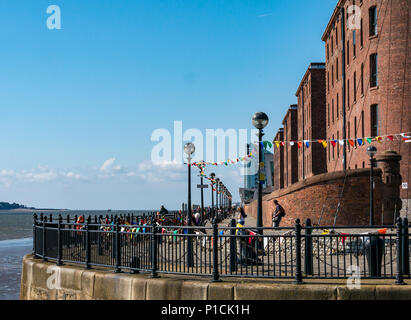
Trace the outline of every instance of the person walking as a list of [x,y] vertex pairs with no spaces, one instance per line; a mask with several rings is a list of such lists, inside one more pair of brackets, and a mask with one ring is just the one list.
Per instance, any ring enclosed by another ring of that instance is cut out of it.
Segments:
[[244,211],[243,207],[239,207],[237,210],[238,214],[238,223],[242,225],[245,225],[245,219],[247,216]]
[[285,215],[285,211],[283,207],[279,204],[277,200],[274,200],[275,209],[272,215],[273,228],[278,228],[282,219]]

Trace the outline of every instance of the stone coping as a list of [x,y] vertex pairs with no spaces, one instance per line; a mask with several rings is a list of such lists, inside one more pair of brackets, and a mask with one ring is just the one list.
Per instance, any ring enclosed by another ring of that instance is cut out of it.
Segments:
[[[269,201],[308,187],[313,185],[326,183],[330,181],[344,179],[345,177],[349,178],[356,177],[368,177],[370,174],[370,169],[364,168],[366,169],[360,168],[362,169],[355,169],[344,171],[340,171],[325,173],[313,176],[301,181],[297,182],[286,188],[281,189],[273,192],[263,197],[263,201]],[[375,177],[380,177],[382,173],[382,168],[374,168],[374,173]]]
[[[53,263],[34,258],[31,254],[24,256],[21,284],[20,299],[27,300],[372,300],[376,299],[391,300],[411,300],[411,285],[394,285],[394,280],[364,280],[360,289],[350,290],[346,285],[346,280],[304,280],[304,284],[298,285],[291,280],[251,279],[225,279],[221,282],[213,283],[209,277],[200,278],[177,275],[162,275],[158,278],[152,278],[147,274],[115,273],[111,270],[97,269],[86,269],[82,266],[66,265],[58,267]],[[59,288],[49,289],[51,283],[50,278],[56,271],[51,272],[51,266],[54,270],[58,269],[60,274]]]

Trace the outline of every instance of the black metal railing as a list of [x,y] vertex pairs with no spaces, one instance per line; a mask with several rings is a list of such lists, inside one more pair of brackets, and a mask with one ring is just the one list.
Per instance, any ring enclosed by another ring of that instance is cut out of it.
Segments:
[[[87,269],[95,266],[111,268],[116,272],[128,271],[134,273],[145,272],[156,278],[160,274],[180,274],[210,277],[214,282],[226,277],[273,278],[295,279],[296,283],[302,283],[304,279],[342,279],[352,277],[354,272],[358,277],[376,279],[395,279],[395,283],[402,284],[404,278],[410,278],[410,240],[408,219],[397,218],[397,226],[360,227],[356,226],[338,227],[313,227],[308,218],[302,226],[298,218],[294,227],[266,228],[244,228],[237,225],[228,212],[223,215],[230,221],[226,226],[221,226],[214,220],[211,226],[170,225],[167,219],[158,220],[153,216],[148,218],[136,217],[132,219],[117,217],[108,220],[103,217],[89,217],[83,222],[79,223],[77,217],[63,219],[60,215],[57,220],[52,217],[34,215],[33,230],[33,252],[35,257],[53,261],[59,264],[66,263],[83,264]],[[186,255],[190,246],[192,255]]]

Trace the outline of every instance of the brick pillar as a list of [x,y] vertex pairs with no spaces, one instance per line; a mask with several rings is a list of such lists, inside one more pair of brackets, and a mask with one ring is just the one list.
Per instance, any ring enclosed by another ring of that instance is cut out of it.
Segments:
[[[376,155],[376,158],[378,167],[382,169],[382,193],[383,197],[382,202],[382,215],[383,219],[382,223],[386,225],[395,224],[395,219],[399,216],[402,206],[402,202],[400,196],[400,190],[402,179],[400,173],[400,165],[401,155],[400,155],[394,151],[385,151]],[[376,216],[381,213],[376,212]]]

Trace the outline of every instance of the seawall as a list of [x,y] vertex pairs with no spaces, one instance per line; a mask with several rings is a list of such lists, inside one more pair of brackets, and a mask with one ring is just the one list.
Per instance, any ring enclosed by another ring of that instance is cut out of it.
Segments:
[[346,285],[346,281],[326,280],[307,280],[301,285],[294,284],[292,280],[253,280],[231,279],[216,283],[210,282],[210,278],[199,278],[167,275],[163,275],[159,278],[151,278],[146,274],[115,273],[111,270],[97,269],[86,269],[81,266],[66,265],[57,267],[55,263],[47,262],[40,259],[35,259],[31,254],[24,257],[22,273],[20,299],[25,300],[333,300],[380,299],[411,300],[411,286],[393,286],[394,280],[364,280],[360,289],[350,290]]
[[[281,226],[293,226],[297,217],[304,223],[307,218],[311,219],[312,224],[328,225],[334,225],[334,218],[337,226],[350,225],[369,225],[370,182],[369,177],[370,173],[369,169],[357,169],[345,172],[341,171],[317,175],[296,183],[286,188],[281,189],[263,197],[263,222],[265,227],[272,227],[271,217],[275,207],[273,201],[275,198],[283,206],[286,212],[286,216],[282,219]],[[386,224],[390,225],[394,223],[394,212],[384,207],[384,191],[386,187],[382,180],[383,171],[377,167],[374,172],[375,180],[374,198],[375,224]],[[257,201],[254,201],[245,207],[246,213],[253,217],[257,218]]]

